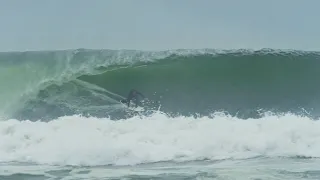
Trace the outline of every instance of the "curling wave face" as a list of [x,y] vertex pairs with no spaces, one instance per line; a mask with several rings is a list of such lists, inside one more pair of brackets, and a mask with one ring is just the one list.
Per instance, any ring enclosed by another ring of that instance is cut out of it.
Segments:
[[319,113],[319,80],[320,72],[318,67],[320,56],[318,52],[290,51],[263,49],[258,51],[246,50],[224,50],[220,51],[212,49],[190,50],[173,50],[154,52],[127,50],[97,50],[80,49],[76,50],[29,52],[10,52],[0,53],[0,117],[7,118],[36,120],[40,119],[48,121],[62,116],[83,115],[87,117],[93,116],[103,118],[120,119],[132,117],[132,113],[124,109],[119,103],[119,99],[126,96],[130,89],[134,88],[143,93],[148,99],[147,110],[158,110],[171,115],[201,115],[206,116],[216,111],[223,111],[240,118],[259,118],[262,111],[271,111],[275,113],[298,113],[306,112],[311,116],[316,117]]

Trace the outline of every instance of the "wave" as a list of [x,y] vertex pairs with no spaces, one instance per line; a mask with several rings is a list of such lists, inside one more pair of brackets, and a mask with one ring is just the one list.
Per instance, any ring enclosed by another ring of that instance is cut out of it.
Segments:
[[85,117],[76,115],[63,117],[47,122],[20,121],[13,119],[0,122],[0,163],[16,162],[21,163],[31,163],[55,165],[91,166],[106,165],[132,165],[144,163],[151,163],[167,161],[180,162],[204,160],[246,159],[260,157],[285,157],[289,158],[304,157],[319,158],[320,130],[320,121],[315,121],[307,117],[290,114],[279,115],[267,114],[261,118],[244,120],[221,113],[212,114],[211,117],[197,117],[199,118],[181,116],[172,118],[162,113],[158,112],[148,117],[141,117],[137,116],[127,119],[116,121],[106,118]]
[[42,119],[51,120],[63,116],[71,116],[76,114],[85,116],[106,117],[117,119],[127,118],[133,115],[119,104],[119,99],[126,96],[130,89],[139,89],[148,99],[147,109],[152,110],[159,110],[173,116],[182,115],[199,115],[206,116],[215,111],[225,111],[240,118],[255,118],[260,117],[261,111],[304,113],[314,116],[319,116],[319,83],[318,79],[320,72],[318,68],[320,56],[318,52],[264,49],[260,50],[219,50],[211,49],[189,50],[147,51],[125,50],[99,50],[80,49],[76,50],[29,52],[12,52],[0,53],[0,114],[6,119],[10,118],[35,120]]

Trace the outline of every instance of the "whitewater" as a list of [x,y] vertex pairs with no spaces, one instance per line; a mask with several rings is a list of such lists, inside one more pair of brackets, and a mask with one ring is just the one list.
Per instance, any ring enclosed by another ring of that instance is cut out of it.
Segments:
[[[210,117],[182,117],[171,118],[161,113],[156,113],[149,117],[134,117],[124,120],[113,121],[107,118],[102,118],[74,116],[63,117],[47,122],[36,121],[38,122],[12,120],[2,121],[0,125],[1,140],[0,147],[0,160],[3,177],[14,176],[18,166],[23,173],[41,176],[48,179],[47,171],[57,168],[69,170],[70,166],[76,169],[85,169],[89,172],[105,167],[106,171],[118,166],[123,170],[129,171],[136,166],[141,170],[145,166],[149,168],[160,168],[155,163],[162,163],[162,168],[178,167],[185,164],[197,167],[204,163],[205,167],[209,165],[223,168],[227,168],[225,163],[232,167],[237,164],[244,164],[242,168],[246,167],[248,162],[283,161],[296,160],[296,164],[309,160],[313,161],[320,157],[319,149],[320,133],[320,126],[319,121],[315,121],[308,118],[289,114],[279,116],[267,114],[264,118],[243,120],[219,113],[215,114]],[[190,176],[190,172],[182,170],[171,171],[174,176]],[[193,172],[193,176],[200,177],[212,177],[219,176],[219,174],[211,175],[212,168],[207,175]],[[227,177],[237,179],[246,179],[250,177],[245,175],[241,178],[236,174],[230,173]],[[117,172],[119,178],[134,174],[139,176],[141,172],[132,172],[125,174]],[[32,169],[28,171],[29,166],[46,166],[49,169]],[[66,173],[68,179],[78,179],[70,173]],[[157,174],[150,174],[150,176],[161,177],[163,172]],[[269,164],[269,169],[275,168],[278,164]],[[27,169],[20,168],[27,164]],[[87,179],[93,175],[88,173]],[[294,173],[288,168],[288,172]]]
[[[320,124],[318,120],[320,109],[319,75],[320,53],[303,51],[263,49],[255,51],[251,50],[217,50],[213,49],[153,51],[117,50],[98,50],[79,49],[75,50],[27,52],[4,52],[0,54],[0,179],[11,180],[104,179],[292,179],[319,179],[320,135]],[[133,111],[118,103],[132,88],[139,89],[147,98],[144,112]]]

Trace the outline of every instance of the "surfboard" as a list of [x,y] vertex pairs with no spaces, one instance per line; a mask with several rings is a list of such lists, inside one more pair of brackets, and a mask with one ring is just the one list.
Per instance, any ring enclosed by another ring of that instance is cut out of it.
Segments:
[[144,111],[144,108],[139,106],[137,107],[127,107],[128,109],[133,111],[140,112]]
[[134,106],[136,105],[130,106],[128,108],[127,104],[125,104],[121,102],[120,102],[124,108],[132,111],[140,112],[144,111],[144,108],[140,106],[136,107]]

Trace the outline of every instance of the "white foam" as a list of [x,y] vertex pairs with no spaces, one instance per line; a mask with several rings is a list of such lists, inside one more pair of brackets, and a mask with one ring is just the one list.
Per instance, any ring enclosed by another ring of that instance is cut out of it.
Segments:
[[171,118],[158,113],[150,117],[139,118],[135,117],[127,120],[113,121],[106,118],[102,119],[91,117],[72,116],[64,117],[48,122],[38,122],[11,120],[0,121],[0,163],[12,161],[21,162],[33,162],[43,164],[70,165],[103,165],[107,164],[126,165],[163,161],[184,161],[205,159],[246,158],[258,156],[303,156],[320,157],[320,122],[311,120],[306,117],[301,117],[289,114],[279,117],[270,115],[260,119],[243,120],[233,117],[222,115],[217,115],[212,118],[202,117],[204,118],[182,117]]

